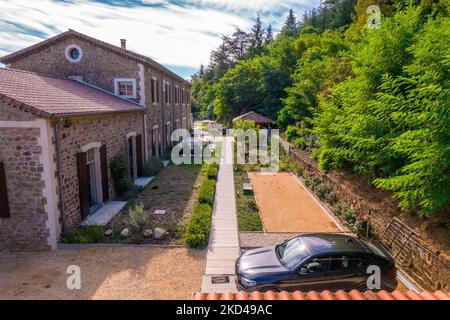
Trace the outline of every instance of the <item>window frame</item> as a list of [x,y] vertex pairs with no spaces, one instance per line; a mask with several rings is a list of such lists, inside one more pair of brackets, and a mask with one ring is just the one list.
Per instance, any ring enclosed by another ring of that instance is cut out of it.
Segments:
[[[68,61],[72,63],[76,63],[80,62],[83,58],[83,51],[79,45],[73,44],[69,44],[65,49],[65,57]],[[74,59],[72,58],[70,52],[74,49],[78,50],[79,54],[78,58],[76,59]]]
[[[137,97],[137,82],[135,78],[115,78],[114,81],[114,89],[115,95],[116,95],[122,98],[131,99],[136,99]],[[131,95],[120,95],[120,83],[122,83],[125,82],[132,83],[133,89],[133,94]]]

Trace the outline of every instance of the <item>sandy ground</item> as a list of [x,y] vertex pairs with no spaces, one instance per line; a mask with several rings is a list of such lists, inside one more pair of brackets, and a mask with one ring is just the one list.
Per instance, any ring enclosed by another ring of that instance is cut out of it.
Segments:
[[[41,253],[0,254],[0,300],[5,299],[190,299],[193,292],[200,290],[204,267],[205,251],[194,251],[182,248],[127,248],[93,248],[75,251],[66,250],[62,251]],[[66,285],[67,279],[70,275],[66,273],[68,265],[78,265],[81,269],[81,290],[68,290]]]
[[280,173],[273,175],[264,175],[260,173],[249,173],[248,175],[252,182],[255,196],[260,210],[265,232],[342,232],[335,223],[308,192],[301,185],[290,173]]

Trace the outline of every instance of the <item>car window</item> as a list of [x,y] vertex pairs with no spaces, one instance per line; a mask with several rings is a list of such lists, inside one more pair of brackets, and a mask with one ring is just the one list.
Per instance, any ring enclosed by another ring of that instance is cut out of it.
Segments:
[[302,266],[301,271],[303,273],[311,273],[309,274],[316,273],[325,272],[329,271],[331,264],[331,258],[329,257],[321,257],[319,258],[315,258],[310,261],[306,263]]
[[340,255],[342,256],[336,256],[332,257],[331,268],[330,266],[330,271],[341,271],[359,269],[363,266],[363,262],[360,258],[352,256],[344,255]]
[[309,255],[308,251],[300,239],[296,238],[286,242],[283,244],[276,247],[276,252],[278,257],[288,268],[293,269],[297,268],[301,262],[305,260]]

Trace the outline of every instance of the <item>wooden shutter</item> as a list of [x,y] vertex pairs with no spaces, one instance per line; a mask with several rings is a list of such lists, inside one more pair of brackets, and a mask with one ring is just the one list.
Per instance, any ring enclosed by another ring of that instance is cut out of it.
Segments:
[[105,144],[101,146],[100,151],[101,170],[102,176],[102,184],[103,202],[106,203],[109,199],[109,185],[108,172],[107,151],[106,144]]
[[10,218],[9,205],[7,193],[6,179],[5,170],[3,162],[0,162],[0,218]]
[[136,138],[136,154],[137,160],[136,158],[137,166],[137,175],[139,176],[143,176],[143,150],[142,135],[137,135]]
[[87,153],[83,152],[77,154],[78,177],[79,183],[80,208],[82,219],[86,218],[89,214],[90,209],[89,206],[89,194],[87,164]]

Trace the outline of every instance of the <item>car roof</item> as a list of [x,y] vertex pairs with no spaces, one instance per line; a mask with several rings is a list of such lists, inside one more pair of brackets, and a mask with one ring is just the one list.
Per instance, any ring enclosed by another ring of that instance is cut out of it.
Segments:
[[306,247],[311,255],[313,256],[325,254],[348,253],[368,253],[369,251],[364,244],[355,237],[343,234],[335,234],[329,233],[327,234],[313,234],[303,235],[298,237]]

